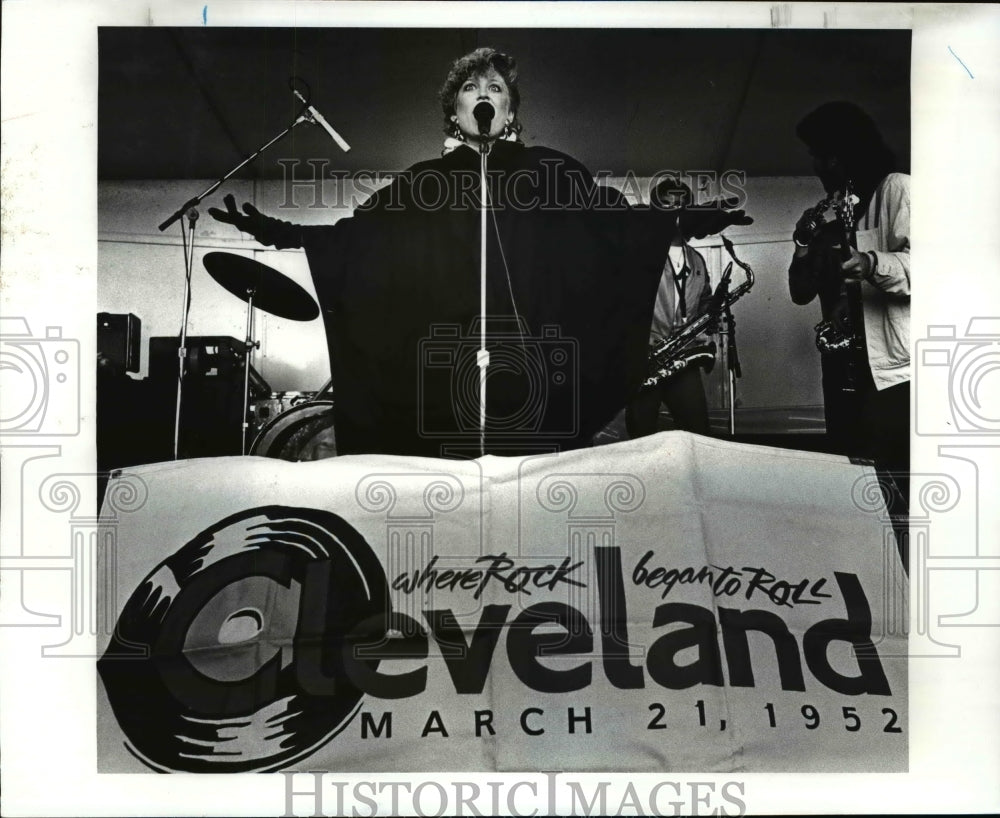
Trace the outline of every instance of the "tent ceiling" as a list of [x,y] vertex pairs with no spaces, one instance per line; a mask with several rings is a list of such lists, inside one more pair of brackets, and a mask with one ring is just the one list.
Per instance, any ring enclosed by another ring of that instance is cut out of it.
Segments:
[[231,28],[227,29],[102,28],[99,32],[99,177],[103,179],[210,178],[220,175],[288,125],[299,109],[287,80],[297,74],[310,83],[313,103],[354,148],[346,155],[317,127],[301,126],[244,171],[242,177],[281,178],[280,159],[329,160],[329,170],[395,170],[438,154],[443,136],[436,94],[452,58],[483,44],[511,52],[520,62],[524,141],[558,148],[580,159],[595,172],[649,174],[665,169],[745,170],[749,175],[809,175],[812,166],[793,132],[795,122],[815,106],[830,99],[850,99],[870,110],[905,167],[910,153],[910,31],[660,30]]

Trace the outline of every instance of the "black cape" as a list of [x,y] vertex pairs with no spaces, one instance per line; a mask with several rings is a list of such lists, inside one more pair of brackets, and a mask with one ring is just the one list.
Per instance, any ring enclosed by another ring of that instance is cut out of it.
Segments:
[[[575,159],[550,149],[498,141],[488,156],[490,203],[487,236],[487,329],[490,353],[487,399],[486,452],[513,455],[583,447],[623,407],[643,379],[654,298],[670,237],[666,213],[629,207],[617,190],[595,185],[589,171]],[[333,226],[299,227],[325,322],[333,381],[338,452],[470,457],[480,455],[479,418],[480,222],[479,153],[465,145],[441,158],[416,164]]]

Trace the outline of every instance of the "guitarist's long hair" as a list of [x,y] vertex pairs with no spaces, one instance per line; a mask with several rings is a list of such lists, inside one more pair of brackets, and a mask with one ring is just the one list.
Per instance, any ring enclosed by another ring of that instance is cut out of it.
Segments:
[[888,174],[896,170],[897,166],[895,155],[887,145],[872,118],[856,104],[845,101],[834,101],[822,105],[803,118],[796,127],[796,135],[815,153],[827,156],[836,156],[843,164],[854,184],[855,191],[861,199],[860,208],[862,212],[880,181]]

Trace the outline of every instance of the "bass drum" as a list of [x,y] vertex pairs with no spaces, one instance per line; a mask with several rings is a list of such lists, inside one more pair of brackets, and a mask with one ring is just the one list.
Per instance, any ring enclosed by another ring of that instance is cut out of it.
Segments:
[[298,405],[276,417],[263,427],[251,446],[250,455],[269,457],[295,462],[319,460],[337,456],[334,422],[333,401],[319,400]]

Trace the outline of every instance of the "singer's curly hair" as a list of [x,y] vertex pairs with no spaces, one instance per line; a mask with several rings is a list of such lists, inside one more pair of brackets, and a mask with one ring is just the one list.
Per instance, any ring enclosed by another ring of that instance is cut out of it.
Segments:
[[518,82],[518,72],[516,62],[512,56],[488,47],[481,47],[457,59],[453,62],[446,80],[438,94],[443,113],[444,133],[451,134],[454,127],[451,117],[455,112],[455,101],[460,88],[468,78],[481,76],[493,69],[503,78],[509,89],[513,116],[511,127],[515,134],[520,134],[523,128],[518,116],[520,97]]

